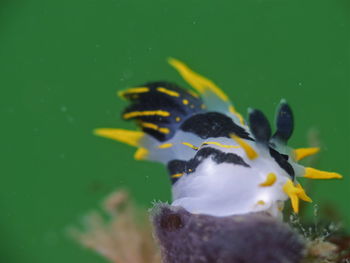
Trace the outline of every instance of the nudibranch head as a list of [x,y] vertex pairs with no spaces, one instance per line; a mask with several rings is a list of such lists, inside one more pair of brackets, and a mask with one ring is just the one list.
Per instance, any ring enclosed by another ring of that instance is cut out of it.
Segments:
[[182,207],[190,212],[218,216],[225,216],[264,211],[279,217],[285,201],[290,199],[294,212],[298,213],[300,200],[312,202],[298,181],[299,176],[314,179],[326,179],[341,178],[341,175],[301,166],[298,161],[319,151],[319,148],[305,148],[293,149],[286,145],[293,132],[294,122],[292,110],[286,101],[282,100],[278,108],[275,121],[275,128],[273,133],[269,122],[261,111],[249,109],[248,125],[231,103],[225,93],[210,80],[194,72],[181,62],[174,59],[168,59],[170,63],[192,87],[194,91],[183,89],[169,82],[153,82],[118,93],[122,97],[132,102],[123,112],[122,117],[127,120],[135,120],[142,131],[131,131],[120,129],[97,129],[95,134],[117,140],[139,148],[135,154],[135,159],[140,160],[146,159],[163,163],[167,166],[172,183],[173,205]]

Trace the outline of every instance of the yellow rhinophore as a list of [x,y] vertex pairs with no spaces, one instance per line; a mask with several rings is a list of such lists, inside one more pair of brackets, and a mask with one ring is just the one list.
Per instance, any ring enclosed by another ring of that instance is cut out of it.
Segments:
[[144,134],[143,132],[139,131],[134,131],[122,129],[105,128],[101,128],[99,129],[95,129],[93,134],[103,137],[119,141],[135,147],[139,146],[139,141],[143,138]]
[[250,160],[252,160],[258,157],[258,153],[254,150],[252,146],[251,146],[242,139],[237,136],[233,134],[230,134],[230,137],[236,141],[244,150],[247,156]]
[[[208,90],[213,93],[225,102],[229,103],[229,99],[227,95],[212,81],[201,75],[191,70],[187,65],[182,62],[178,60],[173,58],[168,59],[169,64],[175,68],[180,74],[183,78],[186,81],[197,91],[201,94],[205,94]],[[228,110],[238,118],[243,125],[244,123],[243,118],[235,109],[231,104],[228,109]]]
[[306,157],[316,154],[320,151],[320,148],[318,147],[312,147],[308,148],[300,148],[296,149],[293,151],[295,160],[298,161],[304,159]]
[[264,182],[258,185],[264,187],[271,186],[275,183],[277,179],[276,174],[272,173],[269,173],[266,178]]
[[300,184],[298,184],[295,186],[293,182],[289,179],[285,184],[283,187],[283,191],[288,195],[291,200],[292,207],[294,212],[297,213],[299,212],[299,198],[307,202],[312,202],[311,198],[306,195],[305,191]]
[[308,167],[306,167],[304,177],[312,179],[341,179],[342,177],[342,175],[338,174],[339,173],[329,172],[323,171]]

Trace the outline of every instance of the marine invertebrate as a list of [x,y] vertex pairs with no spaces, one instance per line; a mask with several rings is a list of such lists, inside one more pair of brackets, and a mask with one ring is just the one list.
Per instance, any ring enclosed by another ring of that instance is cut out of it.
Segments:
[[175,84],[167,82],[152,82],[120,92],[121,97],[131,102],[121,116],[126,120],[135,120],[141,130],[134,131],[110,128],[101,128],[94,131],[97,135],[123,142],[138,148],[135,154],[135,159],[161,162],[167,166],[172,183],[173,205],[182,207],[189,212],[215,216],[225,216],[238,215],[256,212],[266,212],[275,217],[280,217],[285,200],[290,199],[294,212],[299,212],[299,199],[312,202],[298,181],[299,177],[314,179],[325,179],[342,178],[339,174],[301,166],[298,161],[319,151],[319,148],[303,148],[293,149],[286,145],[293,132],[294,123],[292,110],[286,101],[282,100],[278,108],[275,125],[276,129],[273,134],[266,116],[259,110],[249,109],[249,126],[230,102],[226,94],[213,82],[188,68],[184,63],[172,58],[168,61],[191,86],[193,90],[181,88]]

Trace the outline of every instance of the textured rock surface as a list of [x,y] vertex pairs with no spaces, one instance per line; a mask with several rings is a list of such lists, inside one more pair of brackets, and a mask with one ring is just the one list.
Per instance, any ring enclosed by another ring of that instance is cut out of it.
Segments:
[[218,217],[191,214],[183,209],[161,204],[155,207],[152,212],[152,218],[156,236],[160,245],[164,263],[258,263],[295,263],[300,262],[303,256],[304,248],[303,242],[299,235],[292,230],[287,224],[280,222],[266,214],[262,213],[249,214],[240,216]]

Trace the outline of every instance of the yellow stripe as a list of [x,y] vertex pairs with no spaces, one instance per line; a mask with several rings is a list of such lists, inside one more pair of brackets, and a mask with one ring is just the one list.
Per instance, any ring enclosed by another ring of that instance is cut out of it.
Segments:
[[236,110],[233,105],[230,105],[229,108],[229,112],[233,114],[238,118],[240,123],[243,124],[244,124],[244,120],[241,114],[239,114]]
[[169,134],[170,132],[170,130],[169,129],[164,127],[161,127],[157,130],[160,132],[165,134]]
[[134,117],[145,116],[152,116],[156,115],[159,116],[166,117],[170,116],[170,113],[166,111],[160,110],[157,110],[153,111],[136,111],[127,113],[122,116],[126,119],[129,119]]
[[155,124],[146,122],[141,122],[141,126],[146,128],[155,129],[153,130],[158,130],[159,127]]
[[313,147],[309,148],[299,148],[294,150],[294,156],[296,161],[298,161],[304,159],[306,157],[316,154],[320,151],[320,148],[318,147]]
[[308,167],[306,167],[304,177],[311,179],[341,179],[342,177],[342,175],[338,174],[339,173],[329,172],[323,171]]
[[190,102],[186,99],[183,99],[183,101],[182,101],[184,105],[190,104],[188,103]]
[[94,134],[100,136],[111,139],[119,141],[136,147],[139,145],[139,141],[143,138],[144,134],[143,132],[137,131],[133,131],[121,129],[103,128],[99,128],[101,129],[96,129],[94,130]]
[[158,87],[157,89],[158,91],[166,94],[170,96],[177,97],[181,96],[180,95],[179,93],[165,88],[163,87]]
[[254,150],[252,146],[251,146],[242,139],[237,136],[233,134],[230,134],[230,137],[236,141],[244,150],[246,153],[247,157],[251,160],[256,159],[258,156],[257,152]]
[[220,147],[227,148],[240,148],[240,146],[236,145],[224,145],[220,143],[216,142],[206,142],[201,145],[216,145]]
[[184,173],[177,173],[179,174],[174,174],[170,176],[173,178],[178,178],[184,175]]
[[273,173],[269,173],[266,178],[266,180],[262,183],[258,185],[264,187],[268,186],[272,186],[275,183],[277,179],[275,174]]
[[199,148],[187,142],[182,142],[182,144],[191,148],[195,150],[198,150]]
[[196,90],[201,94],[205,93],[208,89],[209,90],[215,94],[221,99],[226,102],[230,101],[229,100],[226,94],[215,84],[210,80],[198,74],[193,71],[186,65],[180,61],[176,59],[172,58],[169,58],[168,61],[170,65],[174,67],[187,82]]
[[174,145],[171,143],[164,143],[166,144],[162,144],[158,146],[159,149],[163,149],[172,147]]
[[118,91],[118,95],[121,97],[123,97],[128,94],[136,94],[149,92],[150,89],[147,87],[135,87],[137,88],[132,88],[122,91]]
[[141,126],[147,128],[155,130],[160,132],[166,134],[170,133],[170,130],[167,128],[163,127],[159,127],[158,125],[151,123],[145,122],[141,122]]

